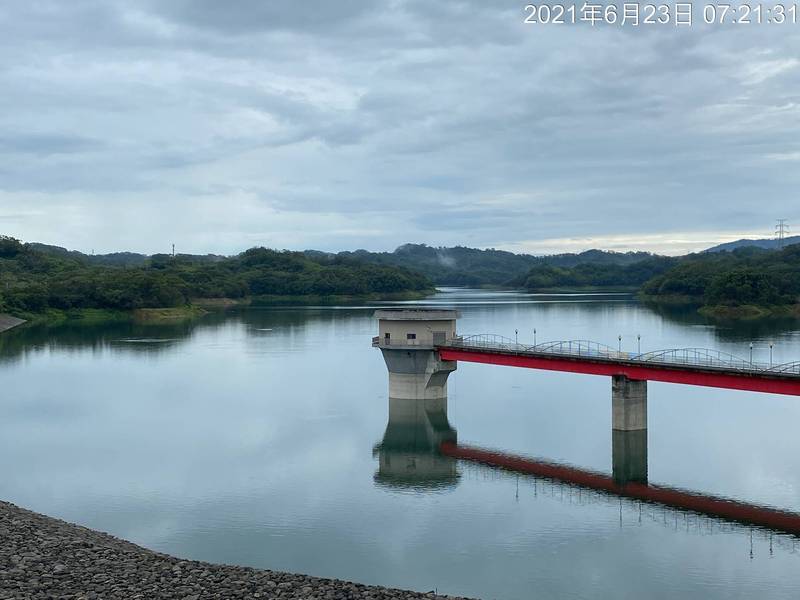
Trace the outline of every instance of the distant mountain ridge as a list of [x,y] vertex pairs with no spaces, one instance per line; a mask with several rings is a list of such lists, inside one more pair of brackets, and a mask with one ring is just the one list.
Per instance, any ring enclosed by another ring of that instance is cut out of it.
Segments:
[[[391,252],[373,252],[363,249],[333,253],[307,249],[303,254],[313,260],[339,259],[344,261],[405,268],[424,275],[436,284],[470,286],[519,284],[534,267],[546,266],[566,269],[580,265],[615,266],[625,267],[653,259],[658,256],[645,252],[616,252],[593,249],[578,253],[567,253],[539,256],[494,249],[481,249],[462,246],[440,247],[409,243],[400,246]],[[168,254],[149,255],[131,252],[120,252],[94,255],[42,243],[29,243],[30,247],[40,252],[53,256],[78,260],[84,264],[96,266],[143,267],[153,261],[159,262],[168,259]],[[202,263],[223,261],[226,257],[212,254],[204,255],[178,254],[183,262]]]
[[787,237],[780,241],[774,238],[750,239],[742,239],[717,245],[703,251],[703,253],[723,252],[727,252],[735,250],[739,248],[748,247],[756,247],[768,250],[777,250],[782,248],[782,247],[800,243],[800,235]]
[[[533,267],[543,265],[568,268],[581,264],[606,265],[629,265],[653,258],[653,254],[645,252],[627,252],[623,253],[593,249],[584,252],[537,256],[494,249],[478,249],[461,246],[449,247],[434,247],[423,244],[405,244],[390,252],[372,252],[362,249],[351,252],[340,252],[334,256],[378,264],[404,267],[422,273],[438,284],[471,286],[508,284],[527,274]],[[306,251],[312,255],[317,251]]]

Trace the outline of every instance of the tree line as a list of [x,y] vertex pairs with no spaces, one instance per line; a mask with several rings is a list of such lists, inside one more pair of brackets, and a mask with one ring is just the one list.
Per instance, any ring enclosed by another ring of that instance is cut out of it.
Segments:
[[738,248],[731,252],[700,253],[679,257],[651,256],[630,264],[579,264],[572,267],[560,267],[549,265],[537,265],[515,283],[533,292],[554,288],[583,287],[636,287],[644,298],[659,301],[678,301],[710,306],[780,306],[797,304],[800,300],[800,243],[777,251],[751,247]]
[[430,290],[434,286],[425,276],[400,267],[368,264],[344,257],[321,255],[313,258],[298,252],[278,251],[260,247],[250,249],[236,256],[204,260],[191,256],[152,255],[140,266],[111,266],[93,263],[81,255],[61,255],[45,251],[7,236],[0,236],[0,312],[40,312],[50,308],[64,310],[86,308],[126,309],[175,307],[184,305],[198,298],[243,298],[253,296],[310,296],[387,294]]
[[794,244],[777,251],[750,247],[739,248],[731,252],[691,255],[683,259],[673,268],[647,282],[642,289],[643,295],[658,299],[680,298],[710,306],[739,306],[746,305],[769,306],[793,305],[800,301],[800,244]]

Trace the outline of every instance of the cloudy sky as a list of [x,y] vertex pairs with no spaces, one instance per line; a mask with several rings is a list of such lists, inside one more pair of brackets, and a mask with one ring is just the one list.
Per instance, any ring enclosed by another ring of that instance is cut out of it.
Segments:
[[404,242],[501,248],[539,253],[590,248],[645,249],[674,253],[740,237],[770,235],[778,217],[800,224],[800,24],[703,25],[698,5],[693,27],[655,26],[524,25],[523,2],[399,0],[276,1],[264,0],[3,0],[0,15],[0,233],[96,252],[119,250],[166,251],[174,241],[179,251],[233,253],[254,245],[298,249],[391,249]]

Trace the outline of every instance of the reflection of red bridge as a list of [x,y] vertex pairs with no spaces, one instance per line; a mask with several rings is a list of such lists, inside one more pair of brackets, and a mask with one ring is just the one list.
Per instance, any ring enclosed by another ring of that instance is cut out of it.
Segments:
[[619,351],[597,343],[580,340],[552,342],[530,346],[519,344],[512,340],[492,335],[455,337],[446,343],[436,345],[440,358],[449,361],[461,361],[598,375],[617,376],[636,381],[656,381],[800,396],[800,361],[774,366],[745,360],[723,352],[695,348],[665,350],[640,354]]
[[447,457],[471,461],[506,470],[564,482],[622,497],[645,501],[725,519],[800,535],[800,514],[752,504],[665,487],[638,483],[617,483],[612,477],[595,472],[474,447],[459,445],[453,442],[443,442],[440,447],[440,452]]

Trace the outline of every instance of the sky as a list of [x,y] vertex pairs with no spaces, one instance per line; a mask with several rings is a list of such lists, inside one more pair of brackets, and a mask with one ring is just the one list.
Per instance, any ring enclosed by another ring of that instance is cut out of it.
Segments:
[[596,248],[680,253],[739,238],[771,236],[778,217],[800,224],[800,24],[705,24],[697,2],[692,26],[658,25],[524,24],[524,2],[397,0],[278,1],[158,0],[3,0],[0,9],[0,233],[85,251],[168,251],[231,254],[256,245],[286,249],[391,250],[405,242],[490,247],[538,254]]

